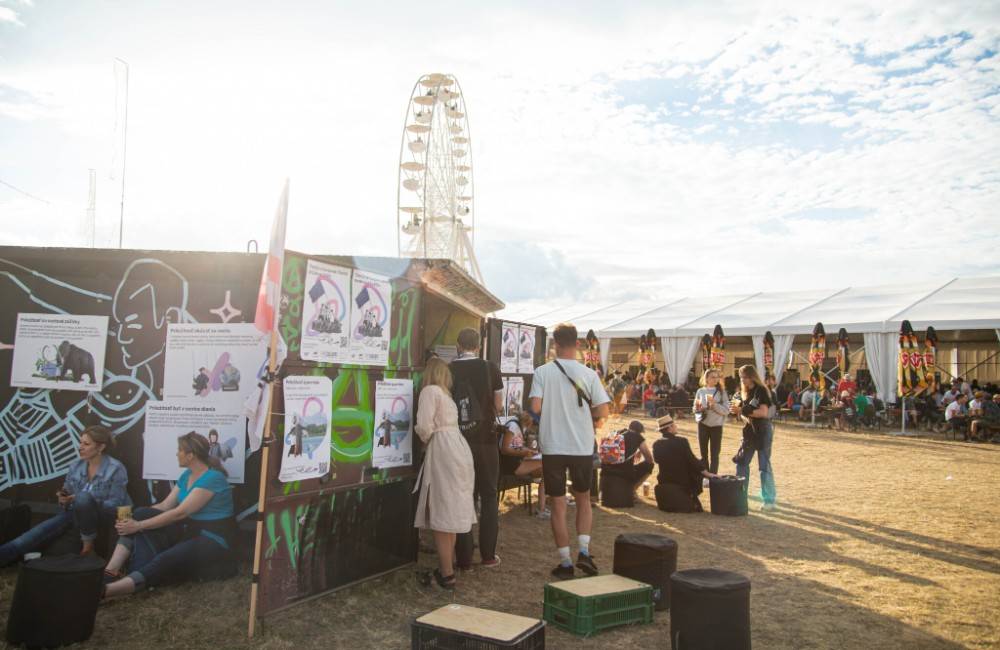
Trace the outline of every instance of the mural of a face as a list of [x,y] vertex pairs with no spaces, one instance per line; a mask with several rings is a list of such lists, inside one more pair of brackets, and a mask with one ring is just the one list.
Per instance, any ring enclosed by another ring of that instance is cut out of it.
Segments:
[[123,365],[130,370],[142,366],[161,354],[165,348],[167,324],[181,322],[186,314],[188,295],[188,281],[176,271],[158,260],[141,259],[133,262],[125,272],[114,296],[112,315],[117,324],[117,340],[121,346]]

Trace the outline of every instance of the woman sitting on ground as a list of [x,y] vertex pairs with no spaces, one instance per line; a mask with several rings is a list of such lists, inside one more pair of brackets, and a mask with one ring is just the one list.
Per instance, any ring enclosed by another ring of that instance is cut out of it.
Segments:
[[196,579],[205,571],[231,561],[236,529],[233,513],[232,489],[226,479],[227,474],[219,459],[209,455],[210,444],[207,438],[193,431],[178,438],[177,461],[184,470],[169,495],[156,505],[136,509],[133,519],[117,523],[120,539],[105,573],[118,579],[106,586],[106,596],[128,595],[145,587],[159,586],[169,580]]
[[425,454],[415,490],[419,489],[419,494],[414,526],[432,530],[440,567],[433,572],[439,587],[450,590],[455,588],[454,566],[456,534],[469,532],[476,519],[473,497],[474,483],[474,467],[471,449],[458,427],[457,407],[451,395],[452,375],[448,365],[439,357],[433,357],[427,361],[423,379],[423,387],[419,395],[415,431],[425,445]]
[[[500,442],[500,468],[502,474],[514,475],[519,478],[542,478],[542,463],[540,454],[537,447],[537,436],[530,445],[528,441],[535,429],[535,425],[530,412],[524,411],[515,418],[511,418],[504,427],[504,432]],[[545,506],[546,502],[544,490],[544,483],[540,483],[538,500],[539,504],[539,518],[550,518],[550,513]]]
[[[703,489],[703,480],[717,476],[704,467],[701,460],[694,455],[686,438],[677,436],[677,424],[670,415],[658,419],[658,426],[662,438],[653,443],[652,455],[659,468],[657,483],[655,490],[658,506],[662,511],[703,512],[699,497]],[[673,499],[671,493],[681,495],[680,499]]]
[[123,464],[106,453],[114,446],[114,439],[107,427],[96,425],[88,427],[81,432],[78,453],[79,457],[70,467],[62,487],[56,494],[62,510],[52,517],[13,540],[0,546],[0,567],[8,564],[27,553],[41,550],[74,526],[78,529],[82,545],[81,555],[93,553],[98,528],[115,521],[117,507],[132,503],[126,491],[127,473]]

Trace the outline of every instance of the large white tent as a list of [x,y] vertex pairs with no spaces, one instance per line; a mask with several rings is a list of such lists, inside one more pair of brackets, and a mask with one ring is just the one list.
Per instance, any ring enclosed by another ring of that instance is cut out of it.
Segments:
[[591,328],[599,336],[605,356],[613,340],[635,338],[653,329],[660,338],[666,366],[689,370],[697,350],[697,339],[720,323],[728,336],[752,337],[758,360],[764,334],[770,330],[776,339],[776,366],[784,364],[795,336],[809,335],[817,321],[823,323],[829,336],[842,327],[851,333],[864,335],[865,356],[878,392],[885,398],[895,393],[897,337],[901,322],[908,319],[917,331],[931,326],[955,340],[1000,338],[1000,276],[974,278],[955,278],[947,281],[781,292],[756,292],[726,295],[693,295],[620,302],[585,302],[535,313],[515,306],[496,315],[551,327],[561,322],[573,322],[582,335]]

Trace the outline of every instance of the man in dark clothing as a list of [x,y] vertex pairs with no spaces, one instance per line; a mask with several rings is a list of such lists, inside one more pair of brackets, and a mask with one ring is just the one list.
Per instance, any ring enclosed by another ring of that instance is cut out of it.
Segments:
[[[644,427],[641,422],[636,420],[631,422],[623,434],[625,449],[623,462],[615,464],[602,463],[601,468],[602,474],[619,476],[629,481],[634,492],[652,472],[654,466],[652,453],[643,435]],[[643,462],[635,463],[641,457]]]
[[[497,493],[499,473],[499,448],[495,429],[496,415],[503,409],[503,385],[500,370],[497,364],[479,358],[481,339],[479,332],[471,328],[465,328],[459,332],[457,342],[458,357],[449,365],[453,376],[453,391],[464,384],[470,387],[478,402],[481,413],[479,425],[470,431],[462,431],[472,452],[475,474],[475,492],[480,502],[479,531],[479,546],[482,566],[489,567],[499,566],[500,559],[495,553],[498,535],[498,512]],[[456,561],[459,568],[465,570],[471,568],[474,548],[473,536],[471,532],[457,535],[456,544]]]
[[655,442],[652,447],[652,455],[659,468],[657,492],[661,493],[661,486],[668,484],[675,486],[690,498],[693,510],[700,513],[703,509],[698,498],[703,489],[702,479],[717,476],[705,469],[701,460],[694,455],[687,439],[677,436],[677,426],[670,414],[658,419],[659,430],[663,437]]

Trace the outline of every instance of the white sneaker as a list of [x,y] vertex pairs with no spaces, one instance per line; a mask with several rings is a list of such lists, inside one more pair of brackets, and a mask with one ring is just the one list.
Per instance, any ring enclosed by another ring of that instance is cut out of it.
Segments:
[[535,515],[537,519],[544,520],[551,520],[551,512],[548,508],[540,511]]
[[708,478],[703,478],[703,488],[709,488],[710,486],[710,482]]
[[772,512],[777,510],[776,504],[772,503],[762,503],[760,510],[762,512]]

